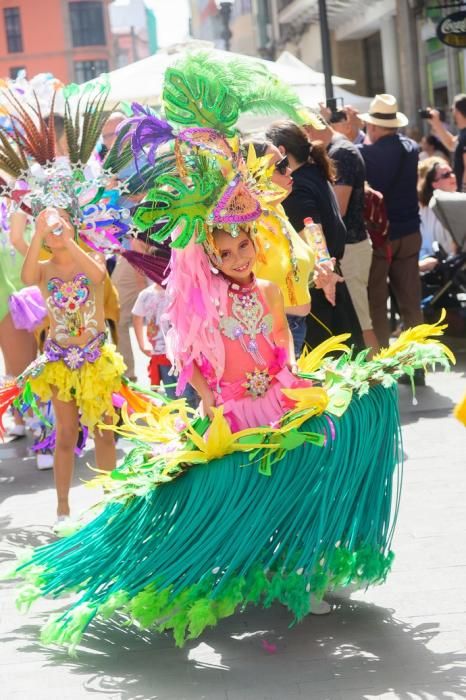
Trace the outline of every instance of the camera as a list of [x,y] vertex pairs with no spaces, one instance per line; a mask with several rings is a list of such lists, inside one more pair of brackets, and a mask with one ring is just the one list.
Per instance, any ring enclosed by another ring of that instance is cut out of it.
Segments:
[[344,102],[342,97],[338,97],[334,98],[330,98],[326,100],[326,105],[329,110],[330,108],[331,114],[329,120],[330,123],[338,123],[346,120],[347,118],[346,114],[343,109]]
[[[420,118],[422,119],[426,119],[428,120],[432,118],[431,115],[431,108],[427,108],[423,109],[419,109],[418,112]],[[439,113],[440,121],[445,121],[446,119],[446,115],[444,110],[443,109],[435,108]]]

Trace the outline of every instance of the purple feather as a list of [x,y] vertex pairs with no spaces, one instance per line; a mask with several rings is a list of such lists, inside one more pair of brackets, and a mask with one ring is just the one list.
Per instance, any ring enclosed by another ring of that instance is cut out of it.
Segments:
[[135,269],[144,274],[151,280],[159,284],[165,280],[168,274],[168,268],[170,256],[170,251],[158,250],[154,253],[148,254],[140,253],[135,251],[125,250],[122,253],[123,256]]
[[[160,146],[174,138],[173,130],[169,123],[157,117],[147,107],[146,109],[141,105],[133,103],[132,107],[134,115],[121,123],[118,130],[119,131],[129,128],[122,140],[122,144],[131,139],[131,147],[136,158],[140,155],[145,155],[150,164],[154,164],[156,151]],[[147,151],[145,147],[149,147]]]

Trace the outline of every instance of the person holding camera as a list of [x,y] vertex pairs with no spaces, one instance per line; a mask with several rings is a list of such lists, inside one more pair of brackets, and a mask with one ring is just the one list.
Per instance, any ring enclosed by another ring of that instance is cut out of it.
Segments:
[[388,347],[390,330],[387,308],[389,292],[388,280],[398,305],[404,328],[422,323],[420,278],[418,268],[418,261],[421,244],[419,209],[417,193],[417,175],[419,148],[416,142],[398,133],[399,128],[404,127],[409,123],[407,117],[399,111],[396,98],[388,94],[375,95],[370,105],[369,112],[358,116],[365,122],[370,143],[359,146],[366,166],[366,175],[369,186],[383,195],[389,221],[388,236],[390,247],[389,254],[386,247],[374,248],[369,281],[369,298],[371,315],[376,335],[381,346]]
[[440,140],[453,154],[453,167],[456,179],[457,187],[457,192],[466,192],[466,94],[459,94],[454,98],[452,108],[453,118],[458,129],[458,134],[455,135],[448,131],[441,119],[441,114],[439,110],[429,108],[426,112],[433,132]]

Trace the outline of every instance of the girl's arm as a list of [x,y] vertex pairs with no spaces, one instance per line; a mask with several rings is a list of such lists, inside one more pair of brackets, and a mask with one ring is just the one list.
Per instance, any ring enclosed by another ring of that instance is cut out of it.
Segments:
[[10,225],[10,241],[13,246],[22,256],[26,256],[29,247],[24,238],[24,234],[27,223],[27,216],[23,211],[18,211],[10,215],[9,223]]
[[212,407],[215,407],[215,400],[214,395],[205,378],[201,373],[197,365],[193,362],[193,371],[192,376],[189,382],[199,395],[202,402],[203,409],[205,413],[209,418],[213,419]]
[[264,283],[262,280],[261,287],[265,296],[271,313],[273,317],[273,329],[272,333],[275,344],[286,351],[288,359],[288,364],[294,374],[297,370],[297,366],[295,356],[294,341],[288,323],[285,310],[283,294],[277,285],[269,282]]
[[[59,219],[62,229],[61,235],[64,245],[78,265],[83,274],[85,274],[94,285],[98,285],[103,283],[105,279],[106,273],[105,257],[99,253],[87,253],[74,241],[75,231],[67,215],[62,215],[59,209]],[[48,216],[51,210],[39,213],[39,217],[43,215]]]
[[133,326],[139,347],[143,353],[150,357],[154,354],[152,348],[146,341],[144,329],[144,320],[143,316],[132,314]]
[[39,285],[41,281],[42,265],[39,261],[39,257],[41,252],[43,242],[46,234],[49,229],[45,221],[45,214],[41,211],[36,220],[35,229],[31,243],[26,253],[21,272],[21,280],[26,286]]
[[103,283],[105,279],[106,273],[105,259],[104,256],[98,253],[88,253],[82,249],[80,247],[72,238],[67,238],[65,244],[67,249],[69,250],[80,269],[89,279],[95,286]]

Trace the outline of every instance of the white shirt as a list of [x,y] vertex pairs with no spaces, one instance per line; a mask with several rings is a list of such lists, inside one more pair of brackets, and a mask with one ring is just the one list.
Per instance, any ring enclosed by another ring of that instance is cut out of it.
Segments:
[[140,292],[134,305],[132,310],[132,314],[144,317],[147,328],[147,337],[152,347],[154,354],[165,354],[166,350],[162,319],[167,303],[166,291],[153,284]]

